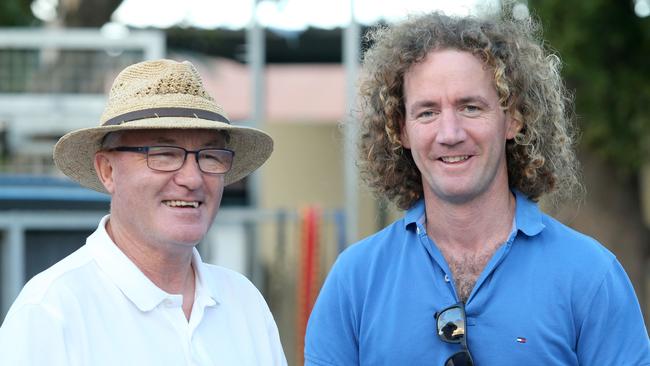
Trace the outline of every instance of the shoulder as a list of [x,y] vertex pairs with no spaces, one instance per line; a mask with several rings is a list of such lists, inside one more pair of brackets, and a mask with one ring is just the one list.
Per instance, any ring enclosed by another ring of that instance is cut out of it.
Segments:
[[74,288],[80,286],[88,280],[87,276],[89,271],[93,265],[93,258],[88,251],[87,245],[82,247],[44,271],[31,278],[24,286],[12,307],[24,305],[37,305],[49,302],[56,302],[61,301],[74,292]]
[[263,301],[261,293],[253,283],[244,275],[236,271],[220,266],[206,263],[202,263],[203,272],[206,276],[206,285],[211,287],[212,291],[230,299],[238,299],[244,301],[248,300]]
[[377,282],[383,282],[387,273],[401,262],[397,259],[415,244],[408,240],[408,229],[404,225],[404,220],[398,220],[385,228],[353,244],[340,253],[328,273],[325,287],[329,288],[333,286],[338,287],[337,291],[341,291],[353,297],[359,295],[358,291]]
[[220,284],[225,284],[231,286],[236,286],[250,287],[255,288],[251,281],[244,275],[238,272],[228,268],[217,265],[212,264],[203,262],[202,267],[206,274],[211,280],[216,281]]
[[543,220],[545,227],[532,244],[540,248],[536,260],[538,264],[543,263],[548,281],[565,284],[559,288],[566,288],[571,294],[576,312],[580,312],[587,307],[604,287],[610,287],[610,291],[626,291],[631,287],[630,282],[624,270],[615,255],[596,239],[575,230],[549,216],[544,215]]
[[390,258],[395,251],[398,250],[401,245],[405,241],[407,234],[407,229],[405,228],[404,219],[396,221],[379,231],[353,244],[344,250],[339,256],[337,262],[341,262],[341,265],[345,266],[354,265],[359,262],[366,263],[375,260],[382,260]]
[[537,242],[554,255],[553,259],[570,264],[577,265],[581,267],[588,266],[592,271],[598,267],[603,267],[610,268],[615,258],[614,254],[602,244],[594,238],[578,231],[560,222],[554,218],[547,215],[543,215],[544,230],[540,234]]
[[88,297],[98,280],[96,267],[93,262],[92,258],[87,252],[87,248],[83,247],[46,270],[38,274],[27,282],[10,308],[2,324],[0,338],[18,334],[22,334],[27,338],[32,338],[36,333],[46,338],[50,337],[49,342],[62,328],[64,323],[72,319],[81,320],[83,316],[79,306],[84,297]]
[[522,242],[527,242],[534,244],[529,249],[542,250],[554,254],[573,255],[578,254],[601,259],[602,260],[610,260],[614,257],[609,251],[595,239],[575,230],[542,211],[537,203],[524,196],[521,192],[515,191],[516,197],[516,224],[519,231],[518,240]]
[[517,203],[516,214],[516,223],[519,231],[515,241],[516,250],[527,258],[526,262],[532,265],[545,267],[544,273],[560,275],[562,283],[569,283],[573,279],[593,281],[594,279],[601,278],[609,271],[616,260],[615,256],[604,246],[595,239],[570,227],[541,211],[537,204],[516,190]]

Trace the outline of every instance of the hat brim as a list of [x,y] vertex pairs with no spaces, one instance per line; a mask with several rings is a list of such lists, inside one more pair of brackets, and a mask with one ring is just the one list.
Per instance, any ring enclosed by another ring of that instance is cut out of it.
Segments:
[[137,120],[114,126],[104,126],[82,129],[71,132],[63,136],[54,147],[53,158],[56,165],[64,174],[86,187],[102,193],[107,193],[94,168],[94,155],[101,147],[102,139],[107,133],[117,131],[162,129],[202,129],[228,132],[229,140],[225,147],[234,151],[235,155],[232,168],[224,177],[224,184],[228,185],[241,179],[260,167],[269,157],[273,150],[273,139],[263,131],[257,129],[197,118],[185,117],[162,117]]

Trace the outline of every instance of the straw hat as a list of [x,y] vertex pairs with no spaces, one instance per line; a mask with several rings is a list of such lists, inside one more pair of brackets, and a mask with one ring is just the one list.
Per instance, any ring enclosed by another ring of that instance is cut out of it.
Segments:
[[262,131],[256,129],[232,125],[223,110],[205,90],[198,73],[190,61],[178,62],[170,60],[157,60],[138,63],[126,68],[117,76],[109,93],[107,104],[98,127],[80,129],[64,135],[55,145],[53,155],[54,162],[62,172],[82,185],[100,192],[106,192],[94,169],[94,154],[100,149],[102,140],[107,133],[115,131],[153,129],[205,129],[227,131],[230,137],[225,147],[235,152],[232,169],[223,177],[226,185],[241,179],[262,165],[269,157],[273,149],[273,142],[270,136]]

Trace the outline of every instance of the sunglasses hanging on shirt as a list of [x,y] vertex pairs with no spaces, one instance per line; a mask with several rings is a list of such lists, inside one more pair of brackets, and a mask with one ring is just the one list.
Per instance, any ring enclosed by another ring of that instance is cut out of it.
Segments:
[[438,335],[441,340],[448,343],[461,344],[461,350],[451,356],[445,361],[444,366],[473,366],[474,364],[471,355],[467,346],[466,325],[467,324],[464,304],[461,302],[447,308],[435,314]]

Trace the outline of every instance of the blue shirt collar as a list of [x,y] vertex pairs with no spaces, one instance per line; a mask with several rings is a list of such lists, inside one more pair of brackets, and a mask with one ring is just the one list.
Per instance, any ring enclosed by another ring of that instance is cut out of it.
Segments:
[[542,213],[537,203],[531,200],[518,190],[512,189],[516,197],[516,207],[515,218],[517,226],[517,230],[521,231],[528,236],[534,236],[540,233],[545,227],[542,221]]
[[[534,236],[538,234],[543,230],[545,226],[542,221],[542,213],[536,203],[517,190],[513,189],[516,199],[516,204],[515,221],[517,226],[516,230],[521,231],[528,236]],[[406,213],[404,219],[404,228],[407,229],[411,225],[417,223],[419,219],[423,217],[425,213],[424,199],[419,199]]]
[[411,224],[415,224],[420,218],[424,216],[425,210],[424,199],[420,199],[409,209],[407,211],[404,218],[404,228],[407,229]]

